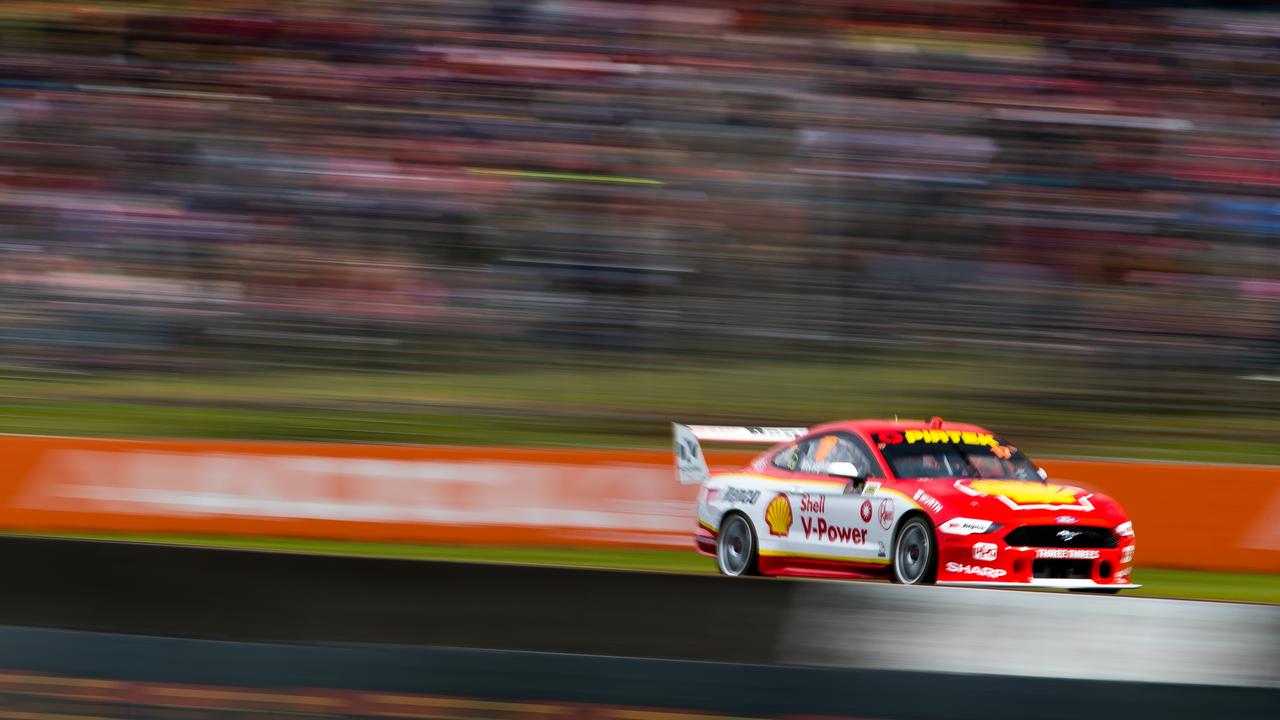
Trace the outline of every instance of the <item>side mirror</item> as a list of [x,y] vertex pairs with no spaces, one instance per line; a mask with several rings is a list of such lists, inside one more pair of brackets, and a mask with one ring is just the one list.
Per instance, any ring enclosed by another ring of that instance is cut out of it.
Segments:
[[833,462],[828,465],[827,474],[831,476],[845,478],[855,480],[860,480],[866,478],[866,472],[853,463],[849,462]]

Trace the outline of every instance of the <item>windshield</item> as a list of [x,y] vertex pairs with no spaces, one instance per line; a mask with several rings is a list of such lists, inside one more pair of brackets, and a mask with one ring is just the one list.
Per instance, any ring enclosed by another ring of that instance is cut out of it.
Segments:
[[871,433],[896,478],[976,478],[1043,481],[1035,465],[1015,447],[990,433],[982,433],[927,429],[923,430],[889,431]]

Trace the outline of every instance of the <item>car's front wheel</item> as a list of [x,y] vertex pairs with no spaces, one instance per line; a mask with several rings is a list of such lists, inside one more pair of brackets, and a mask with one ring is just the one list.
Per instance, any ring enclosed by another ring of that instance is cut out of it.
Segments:
[[755,574],[758,556],[755,533],[749,521],[741,514],[734,513],[726,516],[721,523],[717,540],[717,566],[720,573],[733,577]]
[[936,577],[936,551],[933,532],[927,520],[919,516],[915,516],[906,520],[899,528],[894,546],[892,565],[893,581],[903,584],[923,584],[935,582]]

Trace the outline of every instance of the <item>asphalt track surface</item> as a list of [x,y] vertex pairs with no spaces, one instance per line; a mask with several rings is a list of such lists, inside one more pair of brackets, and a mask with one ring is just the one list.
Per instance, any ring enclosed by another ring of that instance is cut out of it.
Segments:
[[[841,656],[808,665],[797,653],[796,615],[805,632],[822,632],[824,622],[852,626],[894,613],[884,594],[918,589],[850,584],[730,580],[714,577],[320,556],[4,537],[0,543],[9,581],[0,596],[0,668],[88,678],[251,687],[313,687],[527,700],[548,700],[704,710],[754,716],[812,714],[886,718],[1145,717],[1280,718],[1280,680],[1270,684],[1274,658],[1266,639],[1280,643],[1271,608],[1259,608],[1248,631],[1262,639],[1246,660],[1263,664],[1253,685],[1182,684],[875,668],[884,649],[856,639],[894,637],[888,630],[843,636],[831,625],[825,642],[840,639]],[[1084,614],[1125,602],[1123,598],[1063,598]],[[1028,594],[955,591],[982,605]],[[917,606],[896,608],[898,623],[911,624],[931,600],[920,594]],[[981,668],[984,647],[963,640],[971,665]],[[1081,618],[1057,615],[1052,620],[1068,630]],[[1087,651],[1102,657],[1114,648],[1092,642]],[[815,587],[822,601],[834,607],[807,606]],[[944,637],[923,652],[938,654],[949,641]]]
[[[731,583],[716,577],[259,552],[126,543],[0,537],[0,550],[10,582],[0,596],[0,624],[189,638],[276,642],[387,643],[753,663],[772,663],[783,618],[779,610],[789,605],[797,584],[782,582]],[[727,628],[745,628],[751,632],[725,632]]]

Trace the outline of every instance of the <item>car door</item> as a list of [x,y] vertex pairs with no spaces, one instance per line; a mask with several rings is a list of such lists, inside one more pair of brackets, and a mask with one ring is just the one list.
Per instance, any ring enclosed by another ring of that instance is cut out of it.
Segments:
[[[796,488],[804,489],[794,501],[795,520],[790,539],[807,555],[858,562],[876,563],[887,557],[887,543],[883,541],[884,531],[876,532],[880,525],[876,478],[882,477],[882,472],[865,443],[851,433],[836,431],[807,438],[795,447],[794,468],[789,472]],[[872,479],[868,487],[858,480],[830,474],[834,463],[851,463],[863,470],[864,478]]]

